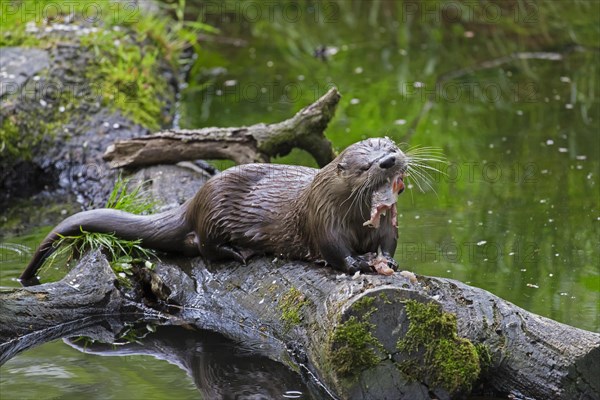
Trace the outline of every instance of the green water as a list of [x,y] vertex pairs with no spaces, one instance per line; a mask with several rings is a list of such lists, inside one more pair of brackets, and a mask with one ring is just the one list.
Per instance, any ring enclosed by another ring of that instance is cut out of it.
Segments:
[[[335,85],[344,96],[326,133],[338,150],[365,137],[387,136],[407,146],[433,146],[441,148],[449,164],[436,166],[446,174],[432,173],[429,186],[415,176],[399,201],[400,242],[395,256],[402,268],[426,275],[449,277],[489,291],[532,312],[584,329],[600,332],[600,106],[598,90],[600,3],[590,1],[534,3],[528,7],[511,2],[483,10],[480,2],[429,2],[429,8],[399,1],[337,2],[276,6],[272,2],[206,3],[200,7],[188,1],[188,18],[203,12],[202,19],[222,29],[217,40],[204,42],[181,103],[181,127],[228,126],[281,121],[319,97]],[[44,392],[46,398],[132,398],[197,397],[198,393],[184,371],[165,362],[144,356],[100,357],[77,352],[57,341],[18,355],[0,369],[0,398],[33,398]],[[15,278],[31,255],[18,245],[33,247],[42,236],[4,238],[0,286],[16,286]],[[298,151],[277,161],[298,164],[315,165],[308,155]],[[501,58],[516,52],[538,52],[528,59]],[[315,51],[324,48],[325,57],[315,57]],[[461,5],[461,15],[453,14],[455,5]]]

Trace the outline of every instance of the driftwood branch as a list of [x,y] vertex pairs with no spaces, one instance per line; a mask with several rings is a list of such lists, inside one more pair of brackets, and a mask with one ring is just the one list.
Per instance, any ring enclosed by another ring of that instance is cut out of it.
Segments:
[[207,128],[191,130],[168,130],[151,135],[117,142],[107,148],[104,158],[112,168],[142,166],[170,163],[200,159],[230,159],[239,164],[255,162],[268,162],[271,157],[288,154],[295,146],[311,153],[320,166],[327,164],[334,156],[331,143],[324,137],[323,133],[333,115],[340,98],[339,92],[333,87],[322,97],[312,104],[304,108],[291,118],[282,122],[273,124],[258,124],[247,127],[227,128]]
[[[449,279],[421,277],[412,281],[397,273],[390,277],[378,275],[345,276],[327,268],[305,263],[273,261],[255,258],[247,267],[232,263],[207,265],[198,258],[191,260],[163,260],[158,266],[153,280],[161,282],[170,304],[169,324],[180,324],[220,333],[241,343],[261,343],[263,354],[276,361],[286,361],[291,357],[301,369],[317,377],[335,396],[351,399],[374,398],[429,399],[431,394],[440,399],[448,399],[475,383],[472,379],[464,387],[423,368],[428,349],[417,347],[411,351],[398,345],[408,337],[411,325],[417,322],[408,310],[409,304],[438,304],[441,316],[452,314],[456,316],[456,332],[448,332],[455,345],[485,348],[486,362],[476,358],[477,384],[505,393],[511,392],[538,399],[555,398],[599,399],[600,385],[596,377],[600,367],[600,335],[564,325],[532,314],[487,292]],[[108,310],[116,311],[126,306],[125,299],[109,284],[115,280],[104,258],[85,257],[76,270],[61,282],[0,294],[2,338],[12,344],[11,353],[29,347],[32,335],[42,336],[53,324],[60,325],[84,316],[106,314]],[[432,354],[449,362],[465,362],[454,355]],[[425,320],[418,320],[437,338],[437,330]],[[458,364],[449,370],[458,375],[466,365]],[[72,277],[77,275],[80,285],[74,291]],[[147,297],[138,298],[140,311]]]

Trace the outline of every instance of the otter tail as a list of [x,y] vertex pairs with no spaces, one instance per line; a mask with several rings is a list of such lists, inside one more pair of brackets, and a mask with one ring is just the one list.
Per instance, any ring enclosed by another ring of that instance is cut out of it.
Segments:
[[52,254],[56,249],[52,244],[62,236],[75,235],[83,231],[103,233],[114,233],[117,237],[127,240],[142,240],[141,244],[146,247],[162,251],[180,253],[191,256],[200,254],[195,243],[194,233],[190,223],[186,220],[185,213],[187,203],[177,208],[154,215],[145,216],[137,215],[114,209],[100,209],[81,212],[68,217],[59,224],[47,235],[38,248],[29,264],[18,279],[24,284],[36,282],[36,274],[46,258]]

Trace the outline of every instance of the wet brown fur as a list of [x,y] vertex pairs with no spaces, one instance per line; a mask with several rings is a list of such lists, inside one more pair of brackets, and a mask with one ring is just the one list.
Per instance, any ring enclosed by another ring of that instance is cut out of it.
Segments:
[[[137,216],[120,211],[105,209],[81,212],[66,219],[45,238],[27,268],[20,277],[22,281],[31,280],[46,257],[54,251],[52,244],[59,236],[78,233],[82,229],[88,231],[113,233],[125,239],[141,239],[144,246],[170,252],[181,253],[192,256],[199,254],[208,260],[235,259],[244,262],[251,256],[257,254],[272,254],[290,259],[311,260],[324,260],[336,268],[350,273],[370,268],[360,259],[363,254],[381,252],[390,257],[395,251],[398,234],[388,215],[382,218],[382,224],[377,230],[362,225],[370,216],[372,193],[400,172],[406,169],[407,158],[390,139],[376,138],[365,140],[350,146],[331,162],[320,170],[306,167],[270,164],[250,164],[233,167],[212,178],[188,201],[177,209],[150,216]],[[396,161],[391,167],[381,168],[382,162],[391,156]]]

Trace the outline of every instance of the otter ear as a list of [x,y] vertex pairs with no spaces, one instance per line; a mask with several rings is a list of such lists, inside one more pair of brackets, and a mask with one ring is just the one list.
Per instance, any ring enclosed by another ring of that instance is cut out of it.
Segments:
[[338,175],[344,172],[347,168],[347,164],[342,162],[341,162],[337,164],[337,171]]

